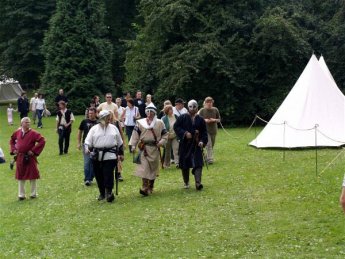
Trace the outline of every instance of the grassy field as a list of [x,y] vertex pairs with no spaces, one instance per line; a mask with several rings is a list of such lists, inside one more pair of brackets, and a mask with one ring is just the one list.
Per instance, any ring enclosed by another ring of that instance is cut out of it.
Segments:
[[[182,189],[181,171],[172,168],[162,171],[156,185],[155,193],[149,197],[142,198],[139,194],[140,179],[133,175],[134,167],[131,156],[126,152],[124,168],[124,182],[120,183],[119,195],[113,204],[96,201],[98,194],[96,185],[89,187],[83,186],[82,154],[76,149],[76,132],[82,117],[78,117],[72,132],[70,152],[67,156],[58,156],[58,147],[53,118],[43,119],[44,128],[39,130],[47,139],[46,147],[39,159],[41,176],[38,187],[39,199],[17,202],[17,184],[8,162],[0,165],[1,178],[0,189],[0,258],[228,258],[345,258],[345,218],[338,203],[344,168],[344,155],[318,177],[315,172],[315,150],[286,151],[283,161],[283,152],[278,150],[259,150],[250,147],[246,144],[254,138],[254,130],[236,129],[220,130],[217,140],[215,155],[216,163],[204,169],[203,181],[205,189],[199,193],[192,188],[188,190]],[[16,126],[7,126],[4,106],[0,110],[0,145],[6,153],[8,160],[8,143],[10,135]],[[338,149],[323,149],[319,152],[319,173],[342,150]],[[15,114],[17,126],[19,122],[17,114]]]

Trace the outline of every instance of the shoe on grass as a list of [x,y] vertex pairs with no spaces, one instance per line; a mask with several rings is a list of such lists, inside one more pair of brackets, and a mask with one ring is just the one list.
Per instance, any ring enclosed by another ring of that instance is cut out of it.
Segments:
[[115,199],[115,197],[113,193],[112,193],[107,197],[106,201],[107,199],[107,202],[113,202]]
[[188,184],[185,183],[183,187],[185,189],[189,189],[190,187],[191,186],[187,183]]
[[140,188],[139,193],[144,196],[148,196],[149,195],[148,192],[142,189],[141,190]]
[[105,196],[101,194],[100,194],[97,199],[99,201],[101,201],[105,199]]
[[200,191],[201,190],[203,189],[203,185],[201,184],[196,184],[196,190]]

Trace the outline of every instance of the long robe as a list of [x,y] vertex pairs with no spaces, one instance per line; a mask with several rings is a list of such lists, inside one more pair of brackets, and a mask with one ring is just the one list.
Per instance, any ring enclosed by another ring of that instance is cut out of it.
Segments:
[[[37,156],[39,156],[43,149],[45,145],[45,139],[41,134],[34,130],[30,129],[23,135],[22,133],[22,129],[19,129],[13,133],[10,140],[10,149],[12,154],[17,149],[16,170],[16,179],[21,180],[31,180],[40,178],[39,171],[37,167]],[[34,156],[28,156],[28,160],[26,162],[25,155],[30,151],[34,152]]]
[[[153,126],[153,130],[155,133],[158,142],[164,145],[167,141],[168,137],[168,133],[163,122],[161,120],[157,119],[153,121],[154,125],[148,125],[146,117],[137,121],[136,125],[134,129],[130,140],[128,145],[135,146],[141,141],[146,142],[154,142],[155,140],[154,136],[150,128]],[[154,180],[159,173],[160,164],[160,156],[158,147],[155,145],[145,145],[146,152],[142,151],[140,155],[140,159],[141,163],[137,165],[136,171],[135,175],[139,177],[151,180]]]
[[[208,139],[206,125],[204,120],[200,115],[195,115],[194,122],[193,122],[189,112],[178,117],[174,125],[174,130],[180,140],[179,151],[179,167],[182,169],[195,168],[202,167],[203,165],[202,149],[197,145],[201,141],[206,146]],[[185,135],[187,131],[192,134],[192,139],[187,139]],[[196,134],[196,129],[200,133]]]

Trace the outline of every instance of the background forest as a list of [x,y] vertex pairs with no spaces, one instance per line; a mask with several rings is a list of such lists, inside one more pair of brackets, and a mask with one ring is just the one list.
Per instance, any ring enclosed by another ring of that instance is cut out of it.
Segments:
[[155,103],[160,104],[163,100],[181,97],[185,99],[194,98],[201,102],[207,96],[212,96],[225,121],[236,125],[249,123],[256,113],[265,118],[270,118],[296,81],[313,52],[318,55],[323,55],[340,89],[345,91],[345,22],[345,2],[338,0],[307,0],[303,1],[257,0],[240,1],[220,0],[91,0],[0,0],[0,75],[16,78],[24,88],[42,91],[48,100],[55,96],[59,88],[63,88],[71,101],[72,109],[76,112],[83,112],[93,94],[101,95],[108,91],[119,97],[126,91],[133,93],[139,88],[146,94],[153,94]]

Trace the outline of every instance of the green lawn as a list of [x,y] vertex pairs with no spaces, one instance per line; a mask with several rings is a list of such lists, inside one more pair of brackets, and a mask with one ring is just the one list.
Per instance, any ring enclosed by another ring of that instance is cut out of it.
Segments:
[[[96,185],[89,187],[83,186],[82,154],[75,149],[77,128],[82,117],[78,117],[72,131],[70,153],[62,157],[58,155],[58,147],[53,118],[44,119],[44,128],[40,130],[47,140],[46,147],[39,159],[41,176],[38,187],[39,199],[17,202],[17,183],[8,163],[0,165],[2,180],[0,184],[0,258],[218,258],[251,258],[255,257],[278,258],[343,258],[345,254],[345,218],[338,203],[344,168],[344,155],[318,178],[315,172],[315,150],[286,151],[283,161],[283,152],[278,150],[257,150],[246,145],[254,138],[254,130],[238,129],[228,129],[229,136],[221,129],[217,139],[215,156],[217,161],[204,171],[203,181],[205,189],[199,193],[192,188],[188,190],[182,189],[181,171],[172,168],[162,171],[156,183],[155,193],[149,197],[142,198],[139,193],[140,179],[133,175],[134,167],[131,156],[126,152],[124,168],[124,182],[120,183],[119,195],[113,204],[96,201],[98,194]],[[10,135],[18,125],[18,114],[15,114],[17,126],[7,127],[5,108],[0,107],[0,144],[9,159],[8,144]],[[319,173],[342,150],[338,149],[323,149],[319,152]]]

